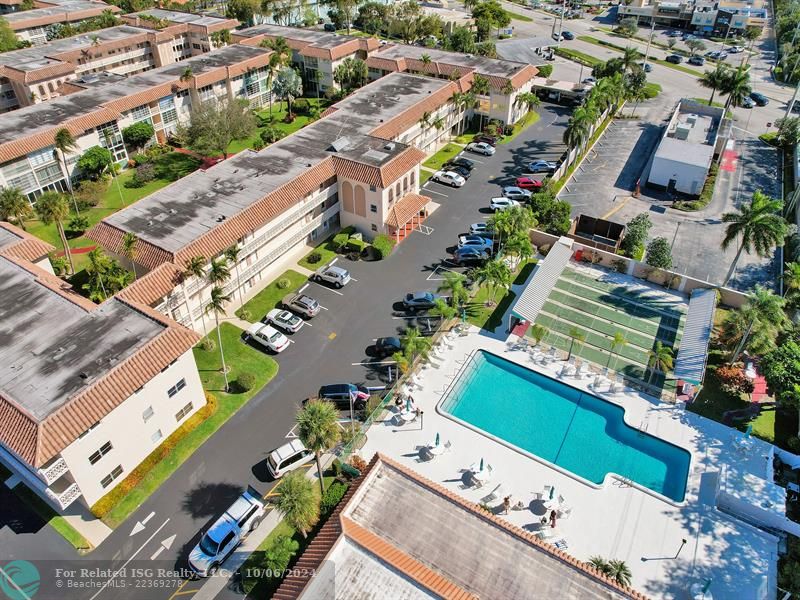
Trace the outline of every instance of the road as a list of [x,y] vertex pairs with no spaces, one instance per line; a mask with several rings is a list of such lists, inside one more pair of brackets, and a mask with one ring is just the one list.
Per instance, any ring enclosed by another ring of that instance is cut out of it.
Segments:
[[[507,145],[499,145],[495,157],[469,156],[477,165],[465,187],[457,190],[430,181],[423,189],[437,205],[425,224],[433,229],[429,236],[417,231],[401,243],[385,262],[338,262],[350,270],[354,280],[339,292],[312,282],[306,292],[317,298],[325,309],[292,337],[293,345],[275,358],[279,364],[278,375],[183,464],[122,526],[86,557],[77,557],[47,526],[35,533],[16,534],[10,527],[0,530],[1,557],[33,559],[43,572],[40,599],[52,593],[50,569],[70,564],[111,570],[94,580],[106,588],[65,592],[58,599],[168,600],[181,586],[179,599],[189,599],[198,582],[186,585],[180,577],[170,579],[171,586],[161,589],[117,588],[128,579],[113,576],[118,570],[148,567],[170,570],[186,568],[186,556],[203,532],[247,485],[265,494],[274,484],[267,476],[263,465],[270,451],[287,441],[300,401],[314,394],[321,384],[348,381],[379,387],[387,382],[385,369],[368,365],[367,349],[377,337],[401,333],[409,323],[425,327],[425,319],[409,319],[398,304],[406,291],[438,289],[446,269],[459,270],[445,261],[459,234],[466,232],[470,224],[489,217],[488,200],[499,193],[499,185],[512,183],[524,164],[535,158],[556,159],[563,151],[561,141],[569,110],[545,103],[539,110],[543,118]],[[241,598],[233,584],[223,595]],[[60,560],[41,563],[42,556]]]

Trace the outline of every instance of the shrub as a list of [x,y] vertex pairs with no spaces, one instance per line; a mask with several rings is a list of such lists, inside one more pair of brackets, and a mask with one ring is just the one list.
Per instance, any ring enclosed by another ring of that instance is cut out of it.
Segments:
[[390,237],[384,234],[380,234],[373,239],[372,245],[378,253],[381,260],[387,258],[392,251],[395,243]]
[[265,552],[263,566],[266,571],[274,576],[283,573],[287,568],[290,562],[299,549],[299,542],[286,535],[280,535],[275,538],[271,545]]
[[625,273],[627,270],[627,266],[626,262],[622,259],[616,259],[612,261],[612,265],[618,273]]
[[122,130],[122,136],[125,143],[134,148],[139,148],[145,146],[155,133],[154,127],[150,123],[142,121],[133,124],[127,127]]
[[84,180],[80,182],[80,187],[74,191],[79,203],[84,203],[85,206],[90,207],[97,206],[108,189],[108,181],[102,178],[98,180]]
[[331,512],[341,500],[347,491],[348,486],[340,482],[334,482],[328,487],[323,496],[321,502],[320,510],[322,514],[327,514]]
[[253,141],[252,146],[251,146],[254,151],[259,151],[263,149],[265,147],[265,143],[261,139],[257,139]]
[[214,350],[216,345],[213,339],[206,335],[200,343],[201,349],[207,352],[210,352]]
[[249,309],[243,308],[239,310],[240,318],[245,321],[251,321],[252,317],[252,314]]
[[281,278],[276,282],[276,286],[277,288],[282,290],[286,289],[291,285],[291,281],[287,278]]
[[553,65],[549,64],[537,66],[537,68],[541,77],[549,78],[552,74],[553,70]]
[[150,163],[146,163],[141,165],[136,168],[135,177],[141,181],[147,183],[153,181],[156,177],[154,165]]
[[68,262],[65,256],[56,256],[55,254],[51,254],[49,257],[50,262],[54,272],[57,276],[61,276],[67,273],[68,266]]
[[90,223],[88,217],[84,215],[76,215],[69,221],[67,229],[74,233],[83,233],[89,227]]
[[364,241],[359,239],[353,238],[349,238],[345,246],[348,251],[360,254],[368,244]]
[[264,144],[267,145],[271,144],[279,140],[283,137],[282,131],[273,125],[269,125],[261,131],[260,136],[261,139]]
[[357,455],[353,455],[350,460],[351,466],[356,469],[362,473],[366,470],[367,464],[364,459]]
[[715,375],[720,384],[721,389],[726,393],[734,396],[738,396],[742,393],[749,393],[753,391],[753,384],[751,380],[745,376],[743,368],[724,365],[716,369]]
[[551,244],[544,244],[539,247],[539,253],[543,256],[547,256],[551,248]]
[[239,388],[240,392],[246,392],[251,390],[255,387],[256,380],[255,376],[249,372],[241,372],[237,378],[236,383],[237,387]]
[[149,155],[145,153],[136,153],[131,159],[135,166],[139,166],[147,163],[151,161]]
[[134,189],[141,188],[146,184],[135,174],[124,183],[124,187]]
[[319,263],[322,259],[322,256],[320,252],[316,251],[315,251],[311,253],[310,253],[306,259],[306,261],[310,264],[315,264]]
[[307,115],[310,109],[310,105],[307,99],[303,98],[299,98],[294,101],[292,106],[293,110],[297,112],[298,114]]
[[334,248],[334,250],[338,252],[340,250],[346,245],[349,238],[349,234],[343,231],[335,235],[332,240],[332,244]]
[[77,166],[80,172],[91,179],[97,179],[103,171],[104,171],[114,162],[112,153],[106,148],[99,146],[93,146],[85,151],[77,161]]

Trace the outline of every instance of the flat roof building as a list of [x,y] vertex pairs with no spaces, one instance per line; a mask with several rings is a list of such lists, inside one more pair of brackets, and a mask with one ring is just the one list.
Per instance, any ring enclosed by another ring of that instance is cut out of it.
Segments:
[[106,10],[116,14],[122,12],[119,7],[105,3],[100,0],[39,0],[37,4],[38,8],[30,10],[7,13],[2,16],[6,21],[19,40],[29,42],[34,45],[39,45],[47,42],[47,27],[58,24],[75,24],[102,15]]

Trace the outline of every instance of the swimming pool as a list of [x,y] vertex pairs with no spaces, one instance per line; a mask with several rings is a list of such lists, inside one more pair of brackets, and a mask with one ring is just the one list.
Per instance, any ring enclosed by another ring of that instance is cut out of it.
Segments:
[[595,484],[601,484],[609,473],[617,474],[676,502],[684,501],[690,460],[689,452],[665,441],[631,427],[623,421],[625,409],[485,351],[480,351],[473,355],[439,406],[439,410],[469,425]]

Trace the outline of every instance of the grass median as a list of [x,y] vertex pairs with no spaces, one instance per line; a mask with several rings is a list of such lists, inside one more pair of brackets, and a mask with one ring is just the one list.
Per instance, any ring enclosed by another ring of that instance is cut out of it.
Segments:
[[[219,349],[205,350],[198,345],[193,350],[203,388],[206,392],[207,404],[184,423],[138,466],[111,492],[97,502],[92,508],[92,512],[99,517],[110,527],[115,528],[122,523],[185,462],[188,458],[277,374],[278,364],[270,357],[242,341],[242,330],[229,323],[223,323],[220,327],[226,362],[229,368],[228,379],[231,384],[231,392],[225,392]],[[252,375],[253,384],[247,391],[238,382],[240,376],[245,373]],[[208,336],[216,342],[216,331],[212,330]]]
[[[662,59],[655,58],[651,56],[648,60],[649,62],[654,63],[676,70],[684,72],[693,76],[698,77],[702,75],[702,72],[679,64],[674,64]],[[579,40],[599,46],[620,52],[624,52],[626,48],[617,44],[589,36],[582,35],[577,37]]]
[[448,143],[442,148],[422,163],[422,165],[435,171],[440,170],[445,163],[453,159],[463,150],[462,146],[452,143]]

